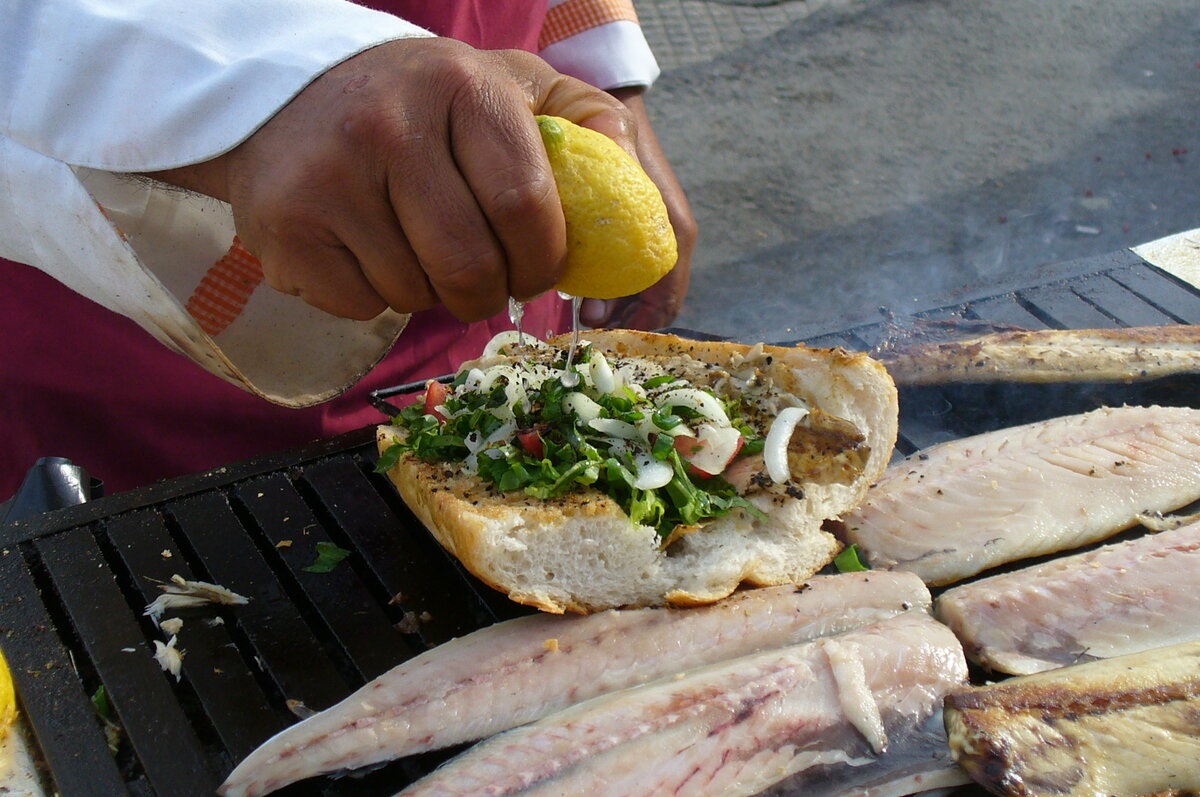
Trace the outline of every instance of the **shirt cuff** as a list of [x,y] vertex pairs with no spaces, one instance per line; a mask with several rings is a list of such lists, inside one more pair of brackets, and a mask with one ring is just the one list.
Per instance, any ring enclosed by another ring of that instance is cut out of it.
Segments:
[[635,86],[651,86],[660,74],[660,69],[640,26],[634,22],[621,20],[592,28],[545,47],[538,54],[558,71],[584,81],[596,87],[607,90]]
[[36,10],[13,21],[25,45],[2,59],[8,74],[0,77],[0,93],[12,113],[6,132],[15,142],[63,163],[115,172],[153,171],[204,161],[230,150],[255,131],[318,75],[353,55],[392,39],[433,35],[397,17],[336,0],[213,4],[141,3],[133,10],[97,0],[49,0],[29,6]]

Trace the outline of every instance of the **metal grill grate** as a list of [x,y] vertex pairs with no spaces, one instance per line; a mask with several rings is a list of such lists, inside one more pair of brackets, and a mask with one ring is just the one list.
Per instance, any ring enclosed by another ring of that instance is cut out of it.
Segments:
[[[299,449],[117,495],[0,528],[0,628],[22,704],[55,785],[63,794],[210,795],[232,766],[268,736],[296,720],[289,700],[320,710],[385,670],[431,645],[525,611],[469,578],[420,526],[385,479],[373,473],[373,433],[368,429]],[[1126,252],[1103,259],[1058,266],[1020,284],[999,285],[915,308],[919,318],[981,318],[1033,328],[1135,326],[1200,322],[1200,293]],[[978,386],[904,389],[899,454],[948,438],[1123,401],[1197,405],[1197,379],[1183,378],[1142,385]],[[153,658],[153,640],[166,638],[141,611],[173,574],[221,584],[252,599],[244,606],[182,611],[183,680],[164,675]],[[401,760],[359,778],[319,779],[290,787],[279,794],[389,795],[445,758],[446,753]],[[840,332],[798,327],[766,338],[869,350],[887,331],[880,317],[847,324]],[[90,697],[103,686],[124,734],[115,755],[110,752]],[[332,542],[354,553],[329,573],[304,572],[315,559],[317,542]]]

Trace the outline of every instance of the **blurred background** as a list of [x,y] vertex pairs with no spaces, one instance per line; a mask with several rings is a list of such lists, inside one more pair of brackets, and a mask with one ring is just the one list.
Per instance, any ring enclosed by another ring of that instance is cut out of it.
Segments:
[[1200,4],[1192,0],[992,0],[637,0],[639,16],[664,72],[647,99],[657,131],[690,197],[701,231],[689,302],[676,325],[736,336],[818,322],[860,318],[883,306],[902,314],[913,297],[943,294],[1049,263],[1101,254],[1200,226]]

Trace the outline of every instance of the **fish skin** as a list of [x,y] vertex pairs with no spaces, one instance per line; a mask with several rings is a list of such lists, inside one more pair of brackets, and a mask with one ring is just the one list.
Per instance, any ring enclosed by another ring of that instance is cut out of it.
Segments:
[[953,341],[924,341],[887,345],[874,354],[885,365],[897,385],[922,385],[958,382],[1050,383],[1074,381],[1099,381],[1128,382],[1155,379],[1175,374],[1200,372],[1200,325],[1169,325],[1141,328],[1008,330]]
[[[925,613],[913,611],[839,636],[746,656],[589,700],[532,724],[517,728],[483,741],[400,793],[404,797],[476,795],[539,797],[583,795],[590,797],[690,797],[754,795],[814,767],[869,767],[881,758],[872,751],[871,732],[847,717],[842,700],[845,690],[866,690],[873,705],[859,713],[879,715],[890,746],[904,747],[907,736],[939,711],[944,695],[966,683],[966,661],[952,632]],[[842,683],[830,661],[830,647],[861,660],[863,684]],[[933,761],[931,766],[944,770],[945,761]],[[897,766],[906,769],[911,762],[904,757]]]
[[903,732],[892,731],[892,742],[885,755],[864,766],[850,767],[835,765],[812,767],[760,793],[759,797],[898,797],[969,784],[972,780],[954,761],[949,750],[942,712],[940,708],[924,721]]
[[981,786],[1002,797],[1091,797],[1095,795],[1130,797],[1162,793],[1196,793],[1200,788],[1200,642],[1191,642],[1009,679],[1001,683],[960,691],[947,698],[944,710],[950,746],[956,760]]
[[1102,409],[1001,430],[939,444],[895,463],[871,489],[863,503],[844,518],[847,540],[859,545],[874,568],[906,570],[917,574],[930,585],[947,585],[1010,561],[1071,549],[1102,540],[1136,523],[1138,512],[1170,512],[1200,498],[1200,410],[1180,407],[1126,407]]
[[935,602],[935,615],[955,631],[973,661],[995,671],[1021,676],[1098,658],[1106,658],[1187,641],[1200,641],[1200,521],[1180,528],[1156,533],[959,586],[942,593]]
[[927,588],[912,574],[864,572],[814,576],[802,584],[740,591],[716,604],[697,608],[612,610],[584,616],[539,614],[499,623],[436,647],[380,676],[338,704],[275,735],[244,759],[221,786],[220,793],[229,797],[264,794],[313,775],[360,767],[481,738],[539,718],[587,698],[713,662],[845,631],[913,609],[928,610],[932,602]]

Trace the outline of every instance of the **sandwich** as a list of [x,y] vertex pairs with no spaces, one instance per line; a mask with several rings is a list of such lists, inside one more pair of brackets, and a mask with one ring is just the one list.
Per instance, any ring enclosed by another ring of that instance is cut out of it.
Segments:
[[576,345],[568,335],[545,342],[514,332],[501,333],[448,383],[429,382],[424,396],[378,429],[379,467],[435,538],[473,575],[517,601],[546,611],[588,613],[609,608],[712,603],[743,586],[767,586],[798,582],[829,565],[842,546],[822,525],[856,506],[889,463],[897,432],[897,394],[886,369],[866,355],[843,350],[694,341],[663,334],[615,330],[590,332]]

